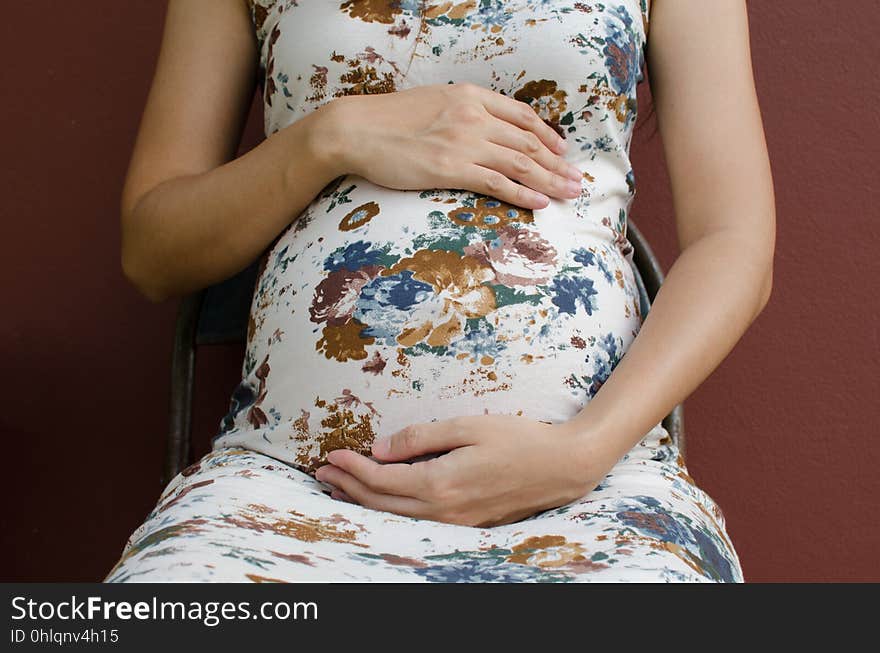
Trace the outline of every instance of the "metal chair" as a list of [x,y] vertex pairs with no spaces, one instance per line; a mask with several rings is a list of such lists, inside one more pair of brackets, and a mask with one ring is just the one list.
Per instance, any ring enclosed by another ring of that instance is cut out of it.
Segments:
[[[176,322],[172,360],[170,425],[161,481],[163,487],[182,470],[193,462],[191,451],[191,425],[196,349],[202,345],[243,343],[246,339],[248,317],[258,270],[257,260],[251,266],[230,279],[187,296],[181,301]],[[664,279],[661,267],[647,242],[630,218],[627,227],[627,237],[633,247],[633,271],[639,289],[641,314],[645,316]],[[685,442],[683,418],[683,404],[678,404],[662,422],[683,455]]]
[[220,283],[190,294],[181,300],[176,321],[171,368],[170,424],[166,445],[166,453],[160,482],[163,487],[182,470],[193,462],[191,450],[192,405],[195,376],[195,357],[198,346],[240,343],[245,342],[251,301],[258,272],[259,261],[255,261],[247,268],[238,274]]

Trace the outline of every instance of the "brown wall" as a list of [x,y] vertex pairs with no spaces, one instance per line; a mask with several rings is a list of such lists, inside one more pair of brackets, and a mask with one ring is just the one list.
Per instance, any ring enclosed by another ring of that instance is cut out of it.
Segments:
[[[1,128],[5,164],[0,179],[5,233],[0,284],[5,307],[0,332],[3,365],[0,422],[3,441],[2,580],[88,580],[101,578],[115,562],[125,540],[156,501],[167,419],[169,356],[176,302],[155,306],[140,297],[121,277],[117,204],[124,173],[151,76],[162,28],[163,3],[92,0],[87,3],[12,3],[4,8]],[[878,490],[878,330],[875,311],[878,248],[877,171],[880,125],[878,81],[880,7],[871,0],[848,0],[819,15],[815,3],[750,3],[755,71],[775,177],[779,224],[775,290],[770,304],[732,353],[686,404],[689,468],[699,483],[722,504],[748,580],[880,580],[880,521],[876,516]],[[673,215],[659,137],[647,138],[655,125],[648,123],[632,145],[639,190],[633,216],[668,270],[676,255]],[[204,452],[237,379],[242,351],[234,347],[207,351],[200,360],[195,419],[199,451]],[[254,111],[243,147],[251,147],[260,138],[260,115]]]

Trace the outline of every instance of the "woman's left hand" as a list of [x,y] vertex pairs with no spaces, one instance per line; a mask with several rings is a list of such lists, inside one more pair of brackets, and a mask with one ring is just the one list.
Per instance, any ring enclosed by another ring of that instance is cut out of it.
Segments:
[[[372,446],[373,459],[347,449],[334,450],[327,455],[328,464],[317,469],[316,478],[337,488],[332,496],[354,501],[368,507],[414,517],[471,526],[491,526],[514,522],[546,509],[557,507],[578,499],[594,489],[615,463],[597,449],[596,440],[581,432],[576,434],[568,424],[550,424],[514,415],[490,414],[458,417],[440,421],[413,424],[389,437],[377,440]],[[410,463],[401,461],[436,452],[448,452],[431,459]]]

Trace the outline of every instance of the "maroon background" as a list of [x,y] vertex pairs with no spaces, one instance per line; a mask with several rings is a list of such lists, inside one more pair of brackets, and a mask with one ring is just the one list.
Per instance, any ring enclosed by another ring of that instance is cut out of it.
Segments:
[[[6,231],[1,291],[6,308],[0,329],[3,357],[1,431],[7,454],[3,463],[2,580],[100,580],[115,562],[127,537],[156,502],[166,428],[170,352],[176,301],[154,306],[138,295],[122,277],[119,259],[119,194],[158,49],[165,3],[94,0],[88,3],[12,3],[5,7],[2,38],[4,103],[0,111],[3,149],[2,204]],[[771,302],[734,351],[686,403],[689,467],[696,479],[723,507],[748,580],[880,580],[880,522],[876,514],[878,489],[878,337],[875,284],[878,271],[877,154],[880,134],[878,79],[880,7],[871,0],[848,0],[817,16],[815,3],[750,3],[754,66],[774,172],[779,224],[774,293]],[[651,140],[652,120],[638,131],[632,149],[639,190],[633,215],[668,271],[676,255],[674,221],[659,135]],[[206,349],[199,361],[195,425],[200,453],[205,451],[239,375],[240,348]],[[262,135],[257,104],[242,148],[252,147]],[[647,107],[648,87],[642,85],[640,97]]]

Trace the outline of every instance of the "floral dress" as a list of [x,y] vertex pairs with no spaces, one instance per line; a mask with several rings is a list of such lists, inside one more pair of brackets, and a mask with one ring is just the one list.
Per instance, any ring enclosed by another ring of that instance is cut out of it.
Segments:
[[250,9],[260,56],[266,136],[273,134],[335,98],[355,94],[391,93],[427,84],[471,82],[527,104],[569,143],[564,157],[583,171],[579,198],[553,199],[547,208],[531,210],[461,189],[393,190],[351,173],[333,179],[272,243],[262,257],[252,303],[242,377],[208,455],[173,479],[144,523],[132,535],[106,581],[630,581],[743,581],[742,572],[719,506],[694,483],[674,442],[659,422],[617,464],[597,488],[575,501],[509,525],[479,528],[416,519],[332,499],[314,473],[334,448],[351,448],[369,456],[372,441],[411,424],[463,415],[505,413],[554,424],[574,417],[595,395],[639,332],[642,317],[626,227],[636,183],[629,156],[649,23],[649,1],[579,2],[571,0],[251,0]]

